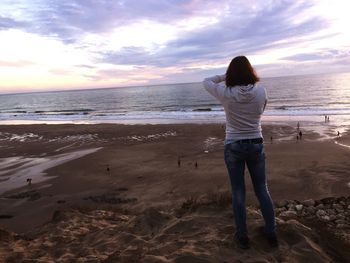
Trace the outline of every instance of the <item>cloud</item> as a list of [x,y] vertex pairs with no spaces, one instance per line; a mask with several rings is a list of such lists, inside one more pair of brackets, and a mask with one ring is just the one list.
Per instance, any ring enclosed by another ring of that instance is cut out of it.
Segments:
[[6,27],[11,26],[23,29],[27,31],[46,36],[55,37],[66,43],[78,42],[80,37],[86,33],[99,33],[108,32],[116,28],[140,21],[145,20],[168,24],[194,15],[207,13],[206,9],[211,11],[214,7],[218,8],[217,3],[213,0],[206,1],[190,0],[162,0],[164,1],[152,0],[143,1],[135,0],[98,0],[79,0],[63,1],[57,0],[49,1],[43,0],[23,1],[19,0],[10,2],[5,0],[5,3],[21,9],[23,22],[16,24],[14,20],[9,16],[0,18],[0,29]]
[[156,57],[152,57],[152,55],[147,53],[146,48],[129,46],[130,47],[125,47],[123,48],[119,51],[115,52],[111,51],[107,52],[101,52],[99,62],[122,65],[123,64],[130,65],[146,65],[144,64],[150,65],[155,64],[155,61]]
[[[213,0],[202,1],[196,0],[165,0],[161,1],[153,0],[142,1],[136,0],[118,1],[106,0],[80,0],[62,1],[56,0],[52,1],[34,0],[29,2],[16,0],[11,5],[19,4],[21,11],[23,22],[17,22],[8,16],[0,18],[0,25],[5,23],[6,19],[13,26],[23,28],[24,22],[28,31],[48,36],[56,36],[66,43],[79,38],[83,33],[101,33],[142,20],[147,20],[159,23],[172,24],[197,16],[217,16],[219,28],[212,27],[196,34],[196,38],[189,39],[186,43],[196,44],[200,41],[210,41],[213,37],[219,40],[232,40],[233,35],[238,38],[257,35],[278,35],[292,29],[289,25],[290,19],[303,10],[312,6],[313,1],[284,1],[278,0],[261,2],[257,1],[226,0],[218,2]],[[310,26],[295,28],[288,32],[291,34],[309,30]],[[1,19],[5,21],[2,24]]]
[[141,65],[149,63],[153,65],[168,66],[174,63],[185,63],[193,61],[221,59],[234,54],[252,53],[277,46],[276,41],[309,34],[319,30],[326,26],[326,22],[319,17],[314,17],[301,21],[292,21],[293,18],[312,6],[313,1],[295,1],[287,0],[253,1],[229,0],[217,2],[213,0],[204,1],[194,0],[166,0],[162,1],[152,0],[142,1],[134,0],[122,1],[100,0],[102,1],[89,0],[53,1],[35,0],[25,5],[23,1],[19,1],[23,15],[21,23],[11,18],[0,17],[0,28],[17,27],[41,35],[57,38],[66,44],[75,43],[85,46],[81,42],[82,36],[88,33],[102,34],[123,26],[145,20],[166,24],[176,24],[189,18],[198,16],[207,17],[215,17],[217,23],[189,31],[179,32],[176,39],[167,43],[165,47],[159,47],[151,53],[141,47],[126,46],[120,50],[103,50],[101,55],[103,60],[109,63],[132,64]]
[[346,51],[342,50],[330,49],[322,49],[316,52],[306,53],[302,53],[291,56],[284,57],[283,60],[294,61],[294,62],[313,61],[327,60],[332,59],[332,60],[339,59],[343,59],[350,58],[350,51],[346,50]]
[[34,65],[36,64],[30,61],[26,61],[22,60],[18,61],[1,61],[0,59],[0,67],[14,67],[12,68],[25,67]]
[[13,28],[21,28],[25,26],[26,24],[26,23],[7,17],[0,16],[0,30],[5,30]]
[[246,10],[237,9],[237,1],[232,1],[233,4],[220,16],[218,22],[209,26],[188,32],[180,32],[177,39],[168,42],[165,47],[160,47],[154,51],[150,52],[148,50],[138,47],[125,47],[120,50],[115,51],[101,52],[100,62],[115,64],[144,65],[157,65],[161,67],[167,67],[173,65],[183,65],[204,61],[208,63],[241,54],[252,54],[274,48],[287,47],[298,43],[301,37],[307,36],[315,33],[327,26],[327,21],[322,19],[321,17],[313,16],[294,21],[291,19],[296,17],[303,11],[312,6],[309,1],[273,1],[256,9],[250,9],[246,6]]
[[[299,72],[298,63],[332,63],[326,61],[333,58],[333,63],[349,63],[349,54],[345,52],[344,44],[348,36],[343,35],[338,38],[339,30],[332,29],[330,20],[324,13],[316,11],[319,0],[223,0],[219,2],[215,0],[143,0],[73,0],[69,1],[51,0],[2,0],[0,6],[0,31],[14,29],[15,35],[32,36],[21,31],[32,33],[40,43],[44,43],[46,54],[60,54],[58,59],[62,58],[63,62],[52,65],[42,58],[42,66],[53,69],[49,73],[62,76],[67,74],[66,69],[72,69],[72,75],[85,77],[87,81],[125,83],[134,81],[148,81],[152,83],[192,81],[202,79],[205,75],[222,73],[233,56],[245,55],[260,59],[258,69],[271,75],[282,74],[287,71]],[[4,57],[0,65],[14,68],[24,64],[15,61],[5,62],[11,59],[22,61],[27,60],[25,47],[16,58]],[[13,38],[7,41],[6,47],[10,50],[14,43],[20,43]],[[38,63],[40,57],[34,55],[29,58]],[[62,70],[55,65],[66,65]],[[5,55],[13,53],[3,49]],[[34,43],[27,47],[38,47]],[[332,43],[327,39],[334,39]]]
[[59,68],[53,68],[55,69],[50,69],[49,72],[55,75],[62,75],[66,76],[69,75],[73,75],[74,73],[73,71],[69,70],[67,70]]
[[325,58],[325,55],[321,54],[314,53],[310,54],[304,53],[303,54],[299,54],[287,57],[284,57],[285,60],[298,61],[317,61]]
[[74,66],[78,68],[89,69],[95,69],[96,67],[96,66],[81,64],[80,65],[76,65]]
[[95,73],[84,74],[84,78],[85,77],[93,81],[97,81],[114,79],[118,77],[119,76],[123,76],[127,75],[128,72],[124,70],[110,69],[102,69],[104,70],[99,70]]

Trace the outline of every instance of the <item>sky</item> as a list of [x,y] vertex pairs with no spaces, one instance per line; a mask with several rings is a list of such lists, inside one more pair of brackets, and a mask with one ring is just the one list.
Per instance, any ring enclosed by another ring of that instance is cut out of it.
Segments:
[[261,78],[270,77],[350,71],[350,1],[340,0],[153,0],[0,0],[0,93],[131,86],[173,83],[200,82],[204,77],[225,73],[227,66],[233,57],[240,55],[246,55],[256,69]]

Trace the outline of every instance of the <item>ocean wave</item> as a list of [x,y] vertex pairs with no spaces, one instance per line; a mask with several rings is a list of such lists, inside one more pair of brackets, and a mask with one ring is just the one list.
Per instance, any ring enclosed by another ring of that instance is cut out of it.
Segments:
[[312,116],[331,115],[350,115],[350,108],[336,109],[325,109],[327,108],[319,109],[312,109],[308,108],[310,109],[295,109],[281,110],[265,110],[264,115],[275,116]]
[[280,110],[287,110],[287,106],[277,106],[279,107],[275,107],[275,109]]
[[72,110],[51,110],[47,111],[43,110],[37,110],[33,112],[32,113],[40,115],[76,115],[86,115],[91,114],[89,113],[94,111],[90,109],[74,109]]
[[7,110],[1,112],[8,113],[13,113],[17,114],[22,113],[23,114],[28,112],[24,110],[10,111],[5,111]]
[[274,109],[279,110],[294,110],[299,109],[303,110],[308,109],[312,110],[323,109],[330,109],[330,107],[325,107],[325,105],[323,104],[303,104],[287,105],[283,105],[273,106],[273,104],[270,106],[269,102],[268,105],[268,107],[271,107]]
[[[43,110],[37,110],[32,112],[18,113],[0,112],[0,120],[37,120],[58,121],[63,120],[80,121],[91,120],[95,121],[106,120],[130,120],[167,119],[182,120],[211,119],[222,119],[225,117],[225,113],[221,107],[198,107],[193,109],[166,111],[168,110],[142,111],[128,111],[130,112],[111,110],[98,110],[94,111],[90,109],[76,109],[72,111],[64,110],[47,111]],[[331,115],[350,115],[350,108],[346,107],[331,108],[327,107],[302,107],[298,106],[290,107],[287,104],[275,107],[269,107],[265,110],[264,115],[273,116],[308,116]]]
[[208,111],[212,111],[212,109],[210,108],[199,108],[191,110],[195,112],[197,111],[202,112],[204,111],[204,112]]
[[91,109],[86,109],[82,108],[84,109],[71,109],[55,110],[38,110],[33,113],[44,113],[48,112],[53,113],[57,113],[74,112],[92,112],[95,110]]
[[33,111],[19,110],[4,110],[0,111],[0,114],[42,114],[42,115],[47,114],[59,114],[72,115],[78,113],[88,114],[89,113],[95,111],[91,109],[72,109],[70,110],[37,110]]
[[[131,120],[152,120],[150,119],[159,120],[178,120],[176,121],[185,120],[224,120],[225,114],[223,110],[212,110],[212,108],[199,108],[191,111],[136,111],[124,113],[114,112],[104,112],[102,111],[91,114],[80,112],[69,112],[61,111],[60,113],[48,114],[48,112],[44,114],[38,113],[30,113],[19,115],[0,114],[0,120],[11,120],[56,121],[101,121],[105,120],[112,121],[116,121],[120,120],[124,121]],[[266,109],[263,115],[272,116],[309,116],[332,115],[350,115],[350,108],[340,108],[332,109],[320,108],[316,109],[308,108],[295,108],[293,109]]]

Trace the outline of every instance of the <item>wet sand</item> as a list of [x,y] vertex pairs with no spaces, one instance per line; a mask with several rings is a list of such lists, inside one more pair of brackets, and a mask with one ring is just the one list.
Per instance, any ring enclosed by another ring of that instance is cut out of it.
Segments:
[[[73,224],[80,229],[82,225],[79,220],[94,217],[95,209],[104,210],[112,216],[125,218],[117,220],[133,223],[123,216],[148,220],[152,220],[152,213],[156,214],[156,221],[163,220],[168,223],[168,218],[181,233],[181,225],[174,215],[174,211],[188,201],[229,192],[229,183],[223,159],[223,145],[224,129],[222,125],[215,124],[137,125],[120,125],[110,124],[88,125],[66,125],[17,125],[0,126],[0,216],[0,225],[7,231],[18,233],[27,233],[35,230],[50,231],[46,223],[51,222],[56,211],[74,211],[72,217],[77,219]],[[296,128],[289,126],[270,125],[263,127],[267,160],[267,169],[270,192],[276,203],[288,200],[320,199],[331,196],[348,196],[350,192],[350,150],[347,146],[350,141],[350,132],[344,131],[339,138],[329,136],[325,137],[311,130],[303,130],[303,140],[296,141]],[[215,221],[214,225],[221,225],[228,236],[223,234],[216,238],[233,238],[232,212],[229,207],[218,211],[223,215]],[[210,228],[213,213],[219,213],[210,209],[199,216],[191,216],[183,224],[197,224],[205,228]],[[249,178],[247,173],[247,203],[254,208],[257,204]],[[77,209],[85,208],[90,212],[79,217]],[[149,262],[167,262],[165,249],[164,259],[160,258]],[[107,244],[105,255],[115,253]],[[261,223],[261,219],[250,221],[254,227]],[[256,258],[266,259],[266,254],[256,253]],[[179,245],[172,239],[173,245],[171,250]],[[210,232],[204,240],[210,241]],[[149,230],[139,230],[138,235]],[[32,179],[30,186],[27,181],[28,177]],[[101,234],[101,241],[108,237]],[[328,262],[326,253],[323,262]],[[141,250],[135,244],[138,254]],[[296,223],[289,228],[298,227]],[[120,235],[119,229],[114,235]],[[184,260],[175,262],[192,262]],[[219,221],[225,217],[224,223]],[[252,209],[251,214],[257,213]]]

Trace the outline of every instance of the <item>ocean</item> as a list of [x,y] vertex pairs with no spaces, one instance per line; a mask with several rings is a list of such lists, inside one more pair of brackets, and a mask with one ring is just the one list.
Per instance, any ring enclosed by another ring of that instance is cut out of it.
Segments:
[[[190,83],[186,84],[177,84],[101,89],[12,94],[0,94],[0,124],[39,123],[123,123],[132,124],[139,123],[143,124],[152,123],[200,123],[223,122],[224,118],[223,108],[218,101],[206,92],[200,83]],[[324,114],[341,121],[350,119],[350,73],[301,76],[293,76],[261,79],[261,84],[267,89],[269,100],[264,116],[265,120],[306,119],[316,119],[320,121],[324,120]]]

